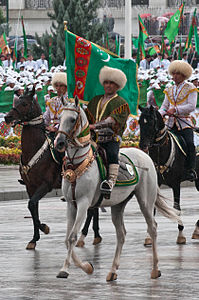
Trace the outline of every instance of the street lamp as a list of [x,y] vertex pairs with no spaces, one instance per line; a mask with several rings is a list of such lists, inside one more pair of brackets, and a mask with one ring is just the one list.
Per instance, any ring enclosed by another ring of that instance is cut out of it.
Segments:
[[7,33],[7,38],[9,35],[9,0],[6,0],[6,19],[7,25],[6,29]]

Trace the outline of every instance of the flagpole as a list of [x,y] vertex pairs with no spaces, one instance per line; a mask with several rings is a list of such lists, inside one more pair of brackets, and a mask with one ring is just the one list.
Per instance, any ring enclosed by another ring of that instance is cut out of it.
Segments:
[[125,0],[125,59],[130,59],[131,57],[131,49],[132,45],[131,38],[131,0]]

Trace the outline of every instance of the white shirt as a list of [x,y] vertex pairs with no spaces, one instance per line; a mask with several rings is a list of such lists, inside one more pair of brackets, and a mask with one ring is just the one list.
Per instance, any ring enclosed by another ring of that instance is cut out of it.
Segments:
[[27,60],[25,64],[27,70],[28,66],[29,67],[33,68],[36,73],[37,70],[37,62],[33,60],[29,61],[31,60]]
[[[150,69],[150,65],[146,59],[144,59],[140,61],[140,68],[141,66],[144,70],[149,69]],[[147,66],[148,66],[148,67],[147,68]]]
[[154,68],[161,67],[161,61],[157,56],[157,58],[153,60],[150,64],[150,68]]
[[48,64],[47,60],[43,59],[45,60],[39,59],[36,61],[37,65],[37,69],[39,69],[43,64],[45,66],[48,71]]
[[161,68],[165,70],[167,70],[170,64],[170,61],[167,59],[163,59],[161,63]]

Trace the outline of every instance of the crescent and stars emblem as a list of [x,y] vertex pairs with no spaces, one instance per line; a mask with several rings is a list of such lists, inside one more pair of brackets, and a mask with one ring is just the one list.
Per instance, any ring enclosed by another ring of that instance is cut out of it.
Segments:
[[107,53],[99,49],[97,49],[97,52],[101,55],[102,59],[100,59],[104,62],[109,62],[110,60],[110,55]]
[[175,22],[178,22],[180,18],[181,17],[177,16],[174,18]]

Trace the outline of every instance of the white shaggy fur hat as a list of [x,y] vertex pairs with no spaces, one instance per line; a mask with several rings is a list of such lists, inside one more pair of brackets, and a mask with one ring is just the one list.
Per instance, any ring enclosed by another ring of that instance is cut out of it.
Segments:
[[104,82],[104,81],[109,80],[107,81],[111,81],[115,83],[119,86],[118,90],[122,90],[126,84],[127,80],[126,76],[122,71],[118,69],[105,66],[100,70],[99,76],[99,80],[102,86]]
[[57,83],[61,83],[67,86],[67,74],[64,72],[58,72],[54,74],[52,78],[52,84],[53,88],[55,88],[55,84]]
[[174,72],[178,72],[184,75],[185,76],[185,80],[189,78],[192,74],[192,68],[190,64],[181,60],[176,60],[172,62],[169,66],[168,71],[170,75],[173,75]]

